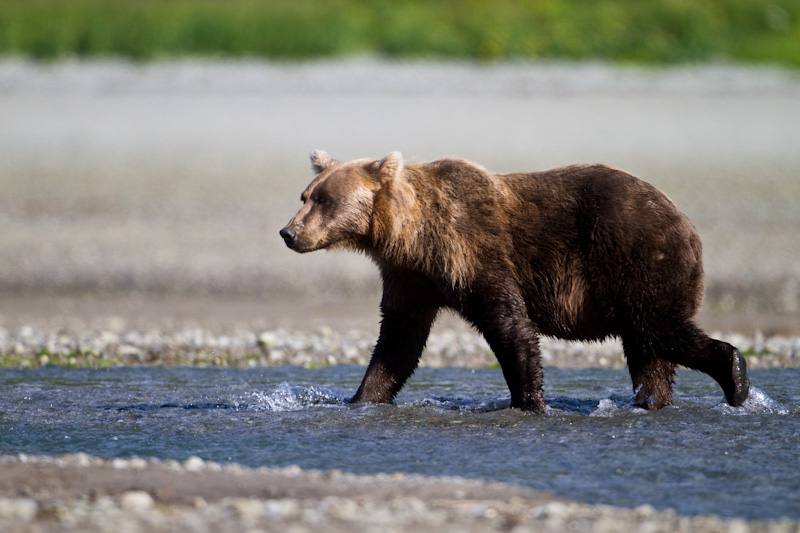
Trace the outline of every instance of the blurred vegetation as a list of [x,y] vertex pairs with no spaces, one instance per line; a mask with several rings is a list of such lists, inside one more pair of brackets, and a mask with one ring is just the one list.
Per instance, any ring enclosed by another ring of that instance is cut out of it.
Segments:
[[536,59],[599,60],[652,64],[710,61],[768,62],[800,67],[800,0],[393,0],[0,0],[0,54],[25,56],[47,60],[68,57],[113,56],[145,60],[175,56],[260,57],[276,59],[299,59],[366,54],[400,58]]

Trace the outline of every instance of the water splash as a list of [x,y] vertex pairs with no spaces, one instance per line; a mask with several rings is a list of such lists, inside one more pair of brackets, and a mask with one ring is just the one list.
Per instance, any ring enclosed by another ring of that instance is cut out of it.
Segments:
[[748,398],[741,407],[733,407],[725,403],[721,403],[714,408],[723,413],[736,415],[759,414],[779,414],[784,415],[789,413],[789,410],[778,402],[769,397],[765,392],[751,385]]
[[602,399],[598,402],[597,409],[590,413],[589,416],[596,417],[609,417],[615,415],[619,411],[620,407],[615,402],[610,399]]
[[347,398],[325,388],[315,387],[293,386],[283,381],[277,389],[269,393],[261,392],[251,392],[252,403],[248,404],[248,409],[276,412],[298,411],[314,405],[342,405],[347,402]]
[[[347,404],[349,398],[322,387],[293,386],[284,381],[272,392],[253,392],[249,395],[248,402],[236,403],[234,407],[260,411],[279,412],[299,411],[314,406],[334,406]],[[553,415],[561,415],[565,412],[586,415],[590,417],[606,418],[626,414],[644,414],[648,412],[633,403],[632,397],[613,394],[609,398],[600,399],[597,403],[591,400],[567,398],[557,398],[549,400],[545,413]],[[480,400],[465,398],[430,397],[407,403],[404,407],[430,407],[440,411],[483,412],[493,412],[510,408],[509,400],[501,398]],[[749,397],[742,407],[732,407],[723,402],[713,408],[727,414],[739,415],[760,413],[769,414],[788,414],[788,410],[761,390],[751,385]]]
[[607,418],[617,416],[621,414],[644,414],[648,412],[638,405],[634,404],[632,399],[613,396],[606,399],[602,399],[597,403],[597,408],[588,414],[589,417]]

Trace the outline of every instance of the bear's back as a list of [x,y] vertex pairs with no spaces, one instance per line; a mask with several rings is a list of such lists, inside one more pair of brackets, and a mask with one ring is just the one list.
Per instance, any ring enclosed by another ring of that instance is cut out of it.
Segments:
[[651,185],[623,171],[603,165],[575,165],[542,172],[501,176],[518,199],[511,228],[514,243],[511,254],[529,301],[546,302],[544,315],[534,308],[530,310],[542,328],[555,336],[585,338],[600,337],[609,332],[600,316],[613,316],[622,302],[640,301],[648,291],[661,294],[658,302],[647,302],[655,306],[674,299],[692,302],[688,307],[695,312],[702,294],[702,248],[695,228],[666,195]]

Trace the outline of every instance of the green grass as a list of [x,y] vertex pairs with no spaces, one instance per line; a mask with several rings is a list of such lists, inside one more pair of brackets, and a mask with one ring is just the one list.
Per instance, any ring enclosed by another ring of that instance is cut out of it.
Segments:
[[0,0],[0,54],[20,54],[38,59],[107,56],[145,60],[175,56],[258,57],[277,59],[300,59],[367,54],[403,58],[463,58],[483,60],[532,58],[577,60],[598,59],[625,63],[664,64],[721,60],[751,62],[768,62],[800,67],[800,0],[541,0],[537,1],[487,0],[147,0]]

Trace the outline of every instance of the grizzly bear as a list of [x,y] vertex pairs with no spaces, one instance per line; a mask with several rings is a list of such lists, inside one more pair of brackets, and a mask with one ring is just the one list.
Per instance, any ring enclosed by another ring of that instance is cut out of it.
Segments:
[[693,321],[703,294],[701,243],[695,228],[664,193],[624,171],[602,165],[576,165],[540,172],[497,175],[467,160],[445,159],[422,163],[405,163],[397,151],[381,159],[360,159],[341,163],[320,150],[310,154],[316,176],[301,196],[302,208],[279,233],[289,248],[302,253],[321,249],[344,248],[363,252],[379,266],[383,285],[380,334],[362,383],[351,402],[391,402],[415,370],[437,313],[445,307],[454,310],[483,334],[499,363],[510,391],[512,408],[537,412],[545,410],[538,338],[543,335],[584,342],[614,336],[621,338],[633,385],[634,404],[650,410],[672,404],[676,364],[702,371],[718,382],[729,405],[741,406],[750,393],[745,361],[737,348],[706,336]]

